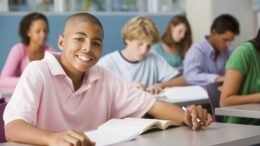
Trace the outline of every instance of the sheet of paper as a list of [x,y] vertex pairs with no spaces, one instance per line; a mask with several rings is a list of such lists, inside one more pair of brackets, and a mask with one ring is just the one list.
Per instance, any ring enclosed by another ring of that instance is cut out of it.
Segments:
[[109,145],[126,141],[132,140],[136,138],[136,137],[140,134],[135,131],[124,131],[126,132],[119,131],[121,132],[113,131],[108,131],[96,130],[92,130],[94,131],[85,132],[85,136],[86,134],[88,138],[93,141],[96,142],[96,146],[102,146]]
[[163,91],[164,92],[157,97],[161,98],[159,97],[165,97],[174,101],[179,102],[191,100],[196,100],[208,98],[208,96],[207,91],[203,88],[199,86],[186,86],[182,87],[175,87],[167,88]]

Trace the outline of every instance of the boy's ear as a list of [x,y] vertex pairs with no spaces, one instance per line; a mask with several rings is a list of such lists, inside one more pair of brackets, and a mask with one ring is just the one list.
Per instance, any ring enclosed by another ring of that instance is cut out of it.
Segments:
[[58,43],[58,47],[61,49],[59,50],[63,50],[64,46],[64,37],[61,33],[59,36]]
[[218,34],[217,30],[213,28],[211,31],[211,34],[215,35]]

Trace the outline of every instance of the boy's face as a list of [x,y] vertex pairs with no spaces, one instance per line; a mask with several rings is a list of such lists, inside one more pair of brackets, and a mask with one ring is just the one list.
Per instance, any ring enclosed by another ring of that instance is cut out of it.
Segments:
[[129,52],[131,52],[131,56],[134,60],[135,61],[140,61],[144,59],[149,52],[151,47],[152,43],[146,42],[148,41],[134,40],[126,40],[126,44],[128,49],[129,49]]
[[214,30],[212,34],[214,38],[214,45],[216,49],[220,52],[223,52],[224,51],[231,46],[231,44],[233,41],[235,37],[235,34],[233,32],[227,31],[226,32],[221,34],[215,31],[214,33]]
[[103,35],[102,30],[99,26],[99,25],[88,22],[77,21],[72,24],[70,24],[66,28],[64,32],[64,35],[59,37],[59,40],[58,44],[62,51],[61,58],[61,63],[62,65],[67,71],[76,73],[79,72],[84,72],[90,69],[90,67],[91,67],[97,63],[100,57],[102,52],[103,42]]

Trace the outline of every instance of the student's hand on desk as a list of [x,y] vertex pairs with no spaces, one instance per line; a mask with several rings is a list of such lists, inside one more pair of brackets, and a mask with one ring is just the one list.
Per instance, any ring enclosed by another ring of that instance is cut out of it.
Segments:
[[163,89],[160,84],[154,84],[154,85],[148,88],[147,91],[152,94],[156,95],[163,91]]
[[146,91],[146,87],[144,85],[137,81],[133,81],[132,84],[133,86],[144,91]]
[[215,81],[218,82],[219,82],[223,83],[224,81],[224,76],[221,76],[217,77]]
[[85,135],[82,131],[76,130],[72,130],[68,131],[59,133],[55,133],[50,137],[49,141],[49,145],[52,146],[95,146],[95,142],[93,142],[85,136]]
[[194,105],[187,107],[185,111],[184,118],[184,120],[185,124],[191,127],[192,127],[193,130],[195,130],[199,129],[204,126],[206,127],[210,125],[211,124],[213,120],[211,115],[208,113],[206,109],[203,109],[201,105],[197,106]]

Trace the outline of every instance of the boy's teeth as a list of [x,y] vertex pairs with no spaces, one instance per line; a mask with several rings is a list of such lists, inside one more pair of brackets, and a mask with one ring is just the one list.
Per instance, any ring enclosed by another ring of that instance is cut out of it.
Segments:
[[89,58],[82,56],[78,56],[78,58],[84,61],[86,61],[91,60]]

